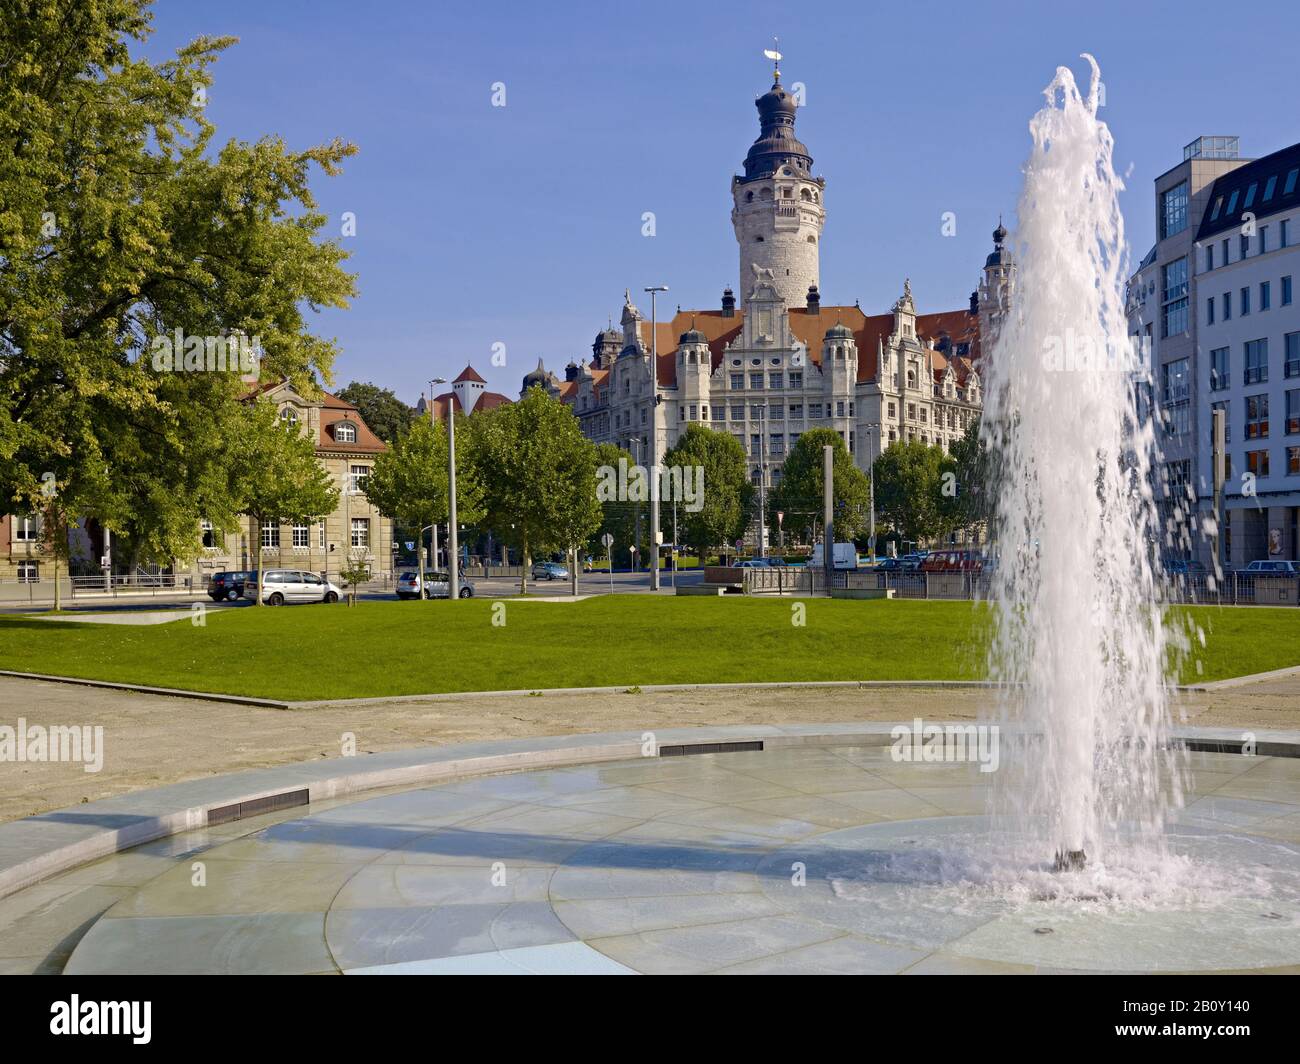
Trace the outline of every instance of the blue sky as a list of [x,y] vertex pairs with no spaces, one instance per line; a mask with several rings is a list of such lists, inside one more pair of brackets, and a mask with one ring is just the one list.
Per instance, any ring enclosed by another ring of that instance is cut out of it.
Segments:
[[[356,379],[379,382],[413,404],[431,376],[453,377],[471,361],[495,389],[513,397],[540,356],[558,373],[621,308],[623,288],[668,284],[660,308],[715,307],[738,270],[728,187],[759,127],[753,101],[771,82],[763,50],[779,35],[784,83],[807,86],[796,129],[828,184],[820,276],[823,301],[885,312],[909,275],[920,312],[962,308],[975,285],[1000,211],[1012,226],[1030,120],[1057,65],[1068,64],[1084,79],[1083,50],[1101,63],[1118,170],[1131,168],[1124,207],[1136,257],[1152,242],[1152,179],[1181,160],[1183,145],[1202,134],[1240,134],[1244,156],[1259,156],[1300,140],[1294,44],[1300,24],[1294,2],[1255,2],[1242,23],[1220,4],[876,3],[675,2],[447,3],[223,0],[218,5],[161,0],[146,53],[156,59],[201,33],[242,38],[218,63],[208,111],[221,140],[278,133],[296,148],[342,136],[361,149],[340,177],[313,184],[335,232],[343,211],[356,212],[358,235],[347,240],[360,294],[349,310],[321,314],[317,331],[341,341],[334,386]],[[945,210],[957,213],[957,235],[940,235]],[[492,85],[505,83],[506,107],[491,107]],[[641,235],[645,211],[656,214],[656,236]],[[496,343],[505,344],[506,368],[489,364]]]

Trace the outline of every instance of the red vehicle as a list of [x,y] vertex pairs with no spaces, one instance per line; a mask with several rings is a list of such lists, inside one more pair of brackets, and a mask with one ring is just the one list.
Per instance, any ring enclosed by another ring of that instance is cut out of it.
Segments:
[[966,549],[932,551],[923,561],[920,567],[921,572],[981,572],[985,561],[979,551]]

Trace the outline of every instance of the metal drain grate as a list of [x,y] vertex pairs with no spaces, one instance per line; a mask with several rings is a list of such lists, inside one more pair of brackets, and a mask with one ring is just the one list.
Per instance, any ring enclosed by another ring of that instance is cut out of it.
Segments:
[[215,826],[262,814],[309,804],[309,792],[306,788],[283,792],[244,802],[213,808],[207,811],[207,827]]
[[683,745],[666,745],[659,748],[659,757],[733,752],[754,751],[762,751],[764,747],[763,741],[741,741],[737,742],[707,743]]

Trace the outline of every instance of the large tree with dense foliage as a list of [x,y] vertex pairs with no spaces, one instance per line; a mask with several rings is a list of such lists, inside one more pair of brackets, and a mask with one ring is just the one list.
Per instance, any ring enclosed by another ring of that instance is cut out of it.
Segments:
[[[261,398],[240,405],[245,430],[239,437],[235,448],[233,469],[242,480],[241,508],[249,517],[249,544],[254,557],[259,556],[262,525],[286,522],[310,522],[331,513],[338,504],[339,490],[322,464],[316,460],[314,442],[296,423],[280,420],[275,405]],[[254,600],[257,605],[263,605],[260,592]]]
[[980,419],[973,418],[962,437],[950,444],[951,469],[954,474],[953,489],[944,494],[947,522],[951,530],[965,530],[963,538],[968,540],[970,531],[991,519],[990,505],[993,499],[992,471],[995,465],[981,436]]
[[[365,482],[365,495],[384,515],[418,531],[426,526],[443,524],[449,520],[449,496],[448,437],[445,424],[419,419],[384,452],[378,455]],[[473,523],[481,518],[481,491],[478,481],[471,442],[464,417],[457,414],[458,433],[457,464],[457,498],[458,522]]]
[[[354,148],[339,142],[294,152],[275,136],[218,146],[204,112],[215,60],[234,39],[200,37],[160,64],[131,56],[150,31],[147,0],[10,0],[0,31],[0,513],[43,508],[42,477],[52,473],[61,514],[91,517],[128,537],[139,560],[187,559],[198,550],[201,517],[226,526],[249,504],[241,457],[260,446],[246,434],[273,429],[266,418],[247,418],[242,401],[254,379],[287,379],[301,392],[314,395],[318,378],[328,382],[336,346],[309,330],[305,313],[345,305],[354,288],[339,244],[320,235],[325,222],[307,185],[313,167],[333,175]],[[203,354],[241,335],[256,339],[257,367],[207,368]],[[177,369],[158,356],[181,332],[199,343],[199,359]],[[301,482],[316,460],[301,448],[293,474]]]
[[[611,564],[621,564],[622,559],[630,563],[638,556],[645,560],[648,540],[646,533],[649,527],[649,501],[615,497],[601,500],[602,520],[589,539],[588,549],[599,558],[607,555],[602,539],[605,534],[612,535],[614,540]],[[630,452],[613,443],[595,444],[595,460],[598,471],[608,470],[617,475],[621,465],[630,471],[635,465],[635,458]],[[634,544],[638,553],[633,556],[631,549]],[[637,515],[642,515],[639,530]]]
[[[743,446],[729,433],[716,431],[692,422],[662,459],[663,467],[680,467],[684,479],[688,468],[698,467],[702,470],[701,497],[698,509],[688,509],[686,504],[679,500],[676,511],[680,539],[696,549],[702,560],[714,549],[727,549],[732,541],[743,536],[750,519],[752,503],[756,490],[748,475],[748,465]],[[671,499],[661,503],[661,528],[672,528],[673,510]]]
[[520,552],[523,563],[520,593],[526,593],[531,557],[556,551],[576,552],[599,526],[602,514],[596,493],[596,449],[582,434],[578,421],[566,405],[534,386],[516,403],[503,405],[467,419],[467,429],[482,490],[484,523]]
[[893,442],[877,457],[874,470],[876,507],[879,514],[903,539],[917,541],[934,539],[953,527],[952,485],[956,483],[955,462],[941,447],[914,440]]
[[410,429],[416,418],[416,411],[404,402],[391,390],[367,382],[352,382],[337,393],[338,397],[356,406],[362,418],[371,430],[386,443],[391,444]]
[[824,446],[833,447],[833,470],[834,534],[840,542],[852,539],[869,527],[870,486],[867,476],[857,467],[840,434],[829,428],[816,428],[802,434],[783,463],[781,482],[770,490],[768,497],[768,514],[769,530],[777,527],[776,514],[785,513],[784,528],[791,529],[811,528],[815,539],[819,535],[824,516]]

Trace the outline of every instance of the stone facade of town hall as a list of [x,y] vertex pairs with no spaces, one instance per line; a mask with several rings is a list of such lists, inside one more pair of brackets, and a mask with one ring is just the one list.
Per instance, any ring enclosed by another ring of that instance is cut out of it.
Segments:
[[[1007,310],[1015,273],[1000,223],[976,290],[963,308],[920,314],[908,279],[889,313],[868,315],[860,307],[822,304],[818,254],[827,212],[825,178],[813,176],[811,155],[794,134],[796,100],[780,83],[779,74],[771,89],[757,100],[761,131],[745,159],[744,174],[732,178],[732,225],[738,244],[740,306],[731,287],[714,308],[679,310],[651,336],[651,324],[626,290],[619,323],[597,334],[590,357],[569,363],[562,379],[540,365],[523,379],[523,390],[539,385],[571,406],[589,439],[619,444],[640,461],[649,461],[651,432],[661,457],[692,422],[733,433],[746,450],[753,480],[776,484],[786,455],[802,433],[813,428],[834,428],[864,471],[891,442],[913,439],[948,448],[979,415],[983,397],[978,362]],[[652,378],[652,349],[658,355]]]

